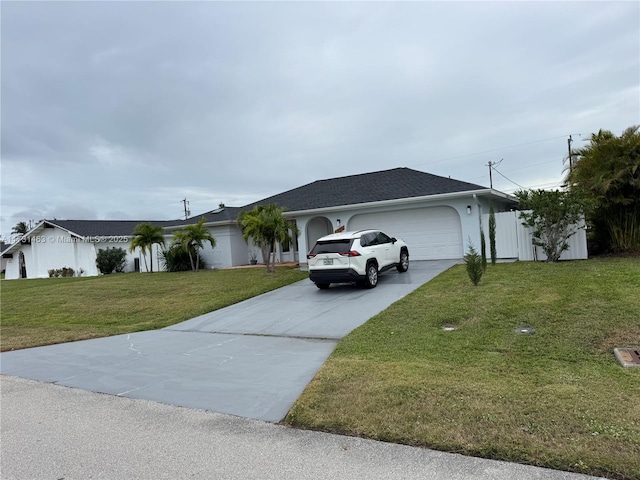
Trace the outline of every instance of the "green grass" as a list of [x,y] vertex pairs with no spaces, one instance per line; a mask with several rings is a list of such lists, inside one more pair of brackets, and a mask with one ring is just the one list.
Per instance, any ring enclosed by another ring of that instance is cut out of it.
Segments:
[[[640,258],[611,258],[553,264],[526,262],[489,266],[478,287],[472,286],[463,265],[457,266],[410,294],[344,338],[289,413],[284,423],[294,426],[382,440],[621,479],[640,479],[640,369],[622,369],[612,353],[614,347],[640,347]],[[524,325],[535,327],[534,335],[519,334],[513,330]],[[457,326],[455,331],[443,331],[442,326]]]
[[2,351],[160,328],[230,305],[307,277],[307,273],[288,267],[278,267],[276,274],[268,274],[264,268],[212,270],[198,272],[141,274],[133,273],[91,277],[2,281],[0,290],[1,312],[0,347]]

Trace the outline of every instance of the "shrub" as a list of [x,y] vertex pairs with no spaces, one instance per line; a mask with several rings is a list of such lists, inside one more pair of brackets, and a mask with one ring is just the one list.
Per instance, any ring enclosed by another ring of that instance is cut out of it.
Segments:
[[[75,277],[76,273],[74,269],[70,267],[63,267],[59,269],[52,269],[48,270],[48,274],[50,278],[71,277]],[[77,273],[78,277],[84,272],[81,268]]]
[[99,249],[96,260],[96,264],[101,273],[106,274],[110,274],[114,272],[120,272],[124,271],[126,260],[126,252],[124,249],[116,247],[112,247],[105,249]]
[[482,263],[482,259],[476,250],[471,242],[469,242],[468,253],[464,256],[464,260],[466,267],[467,272],[471,281],[474,285],[478,285],[480,281],[484,271]]
[[[189,254],[183,247],[181,243],[175,243],[167,248],[163,248],[160,252],[160,260],[164,266],[165,270],[169,272],[173,272],[188,271],[192,270],[191,262]],[[200,268],[206,268],[206,264],[200,255],[198,255]],[[192,249],[192,256],[195,256],[195,251]]]
[[557,262],[564,251],[569,248],[568,239],[581,228],[585,203],[584,199],[579,191],[573,190],[564,191],[558,190],[520,190],[515,194],[518,198],[522,209],[519,213],[519,218],[523,220],[522,225],[532,228],[532,245],[540,246],[547,257],[547,262]]

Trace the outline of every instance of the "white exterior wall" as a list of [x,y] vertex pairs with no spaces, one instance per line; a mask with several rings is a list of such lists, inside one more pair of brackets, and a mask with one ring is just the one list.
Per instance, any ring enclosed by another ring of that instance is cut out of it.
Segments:
[[20,278],[20,268],[19,264],[20,252],[24,253],[27,274],[27,278],[48,278],[50,269],[73,268],[77,273],[81,268],[84,275],[95,275],[97,271],[95,264],[95,252],[93,243],[84,241],[59,228],[47,228],[41,230],[38,234],[29,236],[31,243],[21,245],[18,250],[13,252],[13,258],[8,260],[5,278],[10,279]]
[[[534,246],[532,242],[532,229],[523,225],[518,211],[495,213],[496,225],[496,254],[498,259],[516,259],[526,261],[536,260],[543,261],[547,259],[541,247]],[[588,259],[586,233],[584,222],[580,223],[578,232],[568,239],[569,249],[562,253],[560,260]],[[489,213],[483,215],[482,221],[485,234],[485,241],[487,256],[490,257],[489,220]]]
[[[213,268],[215,269],[228,267],[238,265],[244,265],[249,263],[248,254],[248,248],[241,235],[238,227],[234,224],[227,224],[225,225],[216,225],[208,227],[208,231],[214,238],[216,242],[215,248],[211,247],[210,243],[205,242],[203,247],[200,251],[200,255],[209,269]],[[173,234],[166,235],[166,246],[172,245],[173,240]],[[141,262],[141,268],[145,267]]]
[[249,264],[249,247],[242,237],[241,229],[238,225],[234,224],[228,226],[229,232],[227,237],[230,246],[231,256],[231,262],[229,266],[236,266]]
[[208,268],[223,268],[233,265],[233,247],[231,242],[232,234],[228,225],[209,227],[209,233],[215,238],[216,244],[215,248],[212,249],[210,243],[206,242],[200,252],[201,256],[206,263]]
[[[20,271],[19,260],[20,250],[24,253],[25,257],[25,261],[28,262],[28,259],[32,258],[31,245],[22,245],[19,251],[15,251],[12,253],[13,257],[7,260],[5,276],[5,279],[20,279]],[[27,276],[29,273],[29,265],[27,265]]]
[[315,214],[295,215],[300,233],[298,240],[300,252],[299,259],[300,264],[306,264],[306,254],[318,237],[334,231],[341,226],[347,228],[352,217],[363,214],[372,214],[405,210],[410,209],[420,209],[438,207],[450,207],[456,211],[460,219],[463,246],[464,251],[470,239],[476,247],[480,245],[480,225],[484,208],[488,209],[488,202],[471,195],[454,198],[435,200],[425,199],[418,201],[383,202],[378,205],[339,207],[330,210],[320,211]]

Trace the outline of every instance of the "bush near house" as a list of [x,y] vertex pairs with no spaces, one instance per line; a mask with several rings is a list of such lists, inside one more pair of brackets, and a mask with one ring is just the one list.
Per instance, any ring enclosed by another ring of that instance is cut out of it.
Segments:
[[182,243],[174,243],[167,248],[160,249],[160,260],[165,270],[169,272],[180,272],[192,270],[192,259],[197,257],[197,261],[200,269],[206,269],[207,265],[202,256],[191,247],[191,254],[183,247]]
[[96,259],[96,265],[102,274],[110,274],[114,272],[123,273],[126,262],[126,257],[127,253],[124,249],[117,247],[111,247],[106,249],[99,249]]
[[73,277],[77,274],[79,277],[83,272],[81,268],[77,273],[73,268],[68,267],[64,267],[59,269],[52,269],[48,270],[48,274],[50,278]]

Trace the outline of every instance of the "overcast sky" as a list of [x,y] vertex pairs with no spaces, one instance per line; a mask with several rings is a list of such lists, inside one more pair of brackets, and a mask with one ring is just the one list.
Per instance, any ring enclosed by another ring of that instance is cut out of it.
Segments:
[[560,186],[570,133],[579,147],[590,134],[602,128],[617,133],[640,122],[640,2],[421,2],[401,3],[297,2],[1,2],[1,231],[6,236],[17,222],[44,219],[175,219],[184,216],[182,199],[187,198],[192,215],[215,209],[221,202],[235,207],[321,179],[405,167],[489,186],[489,162],[501,162],[493,174],[494,188],[510,193],[519,187],[548,188]]

